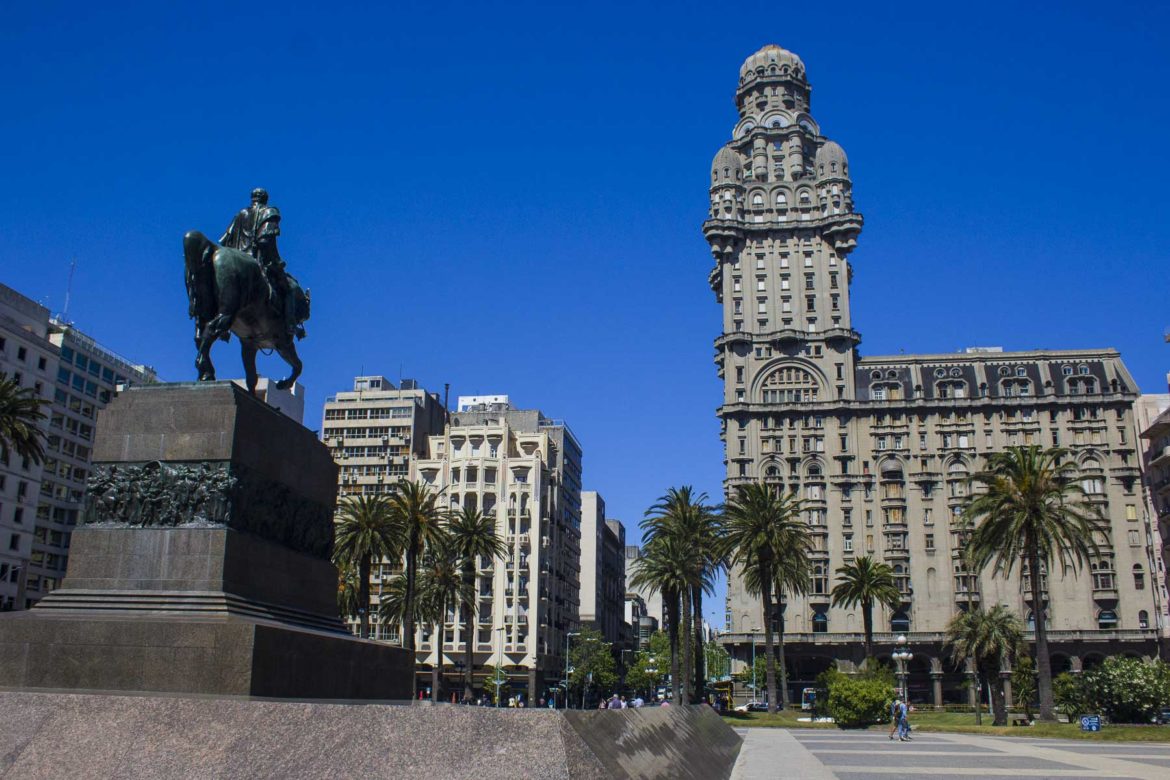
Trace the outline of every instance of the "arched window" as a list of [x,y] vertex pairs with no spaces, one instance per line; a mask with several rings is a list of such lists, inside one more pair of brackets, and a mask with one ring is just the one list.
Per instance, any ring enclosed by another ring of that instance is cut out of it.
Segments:
[[775,201],[777,207],[782,209],[787,208],[788,204],[787,198],[785,192],[777,192]]
[[758,193],[754,193],[752,197],[752,206],[756,208],[762,208],[764,205],[764,200],[762,195]]
[[1145,590],[1145,581],[1144,570],[1141,564],[1135,564],[1133,567],[1133,572],[1134,586],[1135,590]]
[[906,633],[910,631],[910,618],[904,610],[899,610],[892,615],[890,623],[890,630],[895,633]]
[[1138,614],[1138,625],[1140,629],[1149,629],[1149,616],[1147,610],[1141,610]]
[[964,398],[968,396],[968,386],[966,381],[960,380],[947,380],[938,382],[936,386],[936,395],[940,398]]
[[1098,627],[1102,630],[1109,630],[1116,629],[1118,622],[1117,613],[1113,610],[1101,610],[1098,615]]
[[827,633],[828,629],[828,619],[824,608],[817,608],[813,613],[812,619],[813,633]]
[[818,400],[819,385],[814,375],[800,367],[794,366],[786,366],[775,369],[762,383],[762,399],[764,403],[783,403],[810,402]]
[[1027,379],[1014,378],[1002,381],[1003,395],[1008,397],[1017,396],[1024,397],[1032,395],[1032,385],[1031,381]]

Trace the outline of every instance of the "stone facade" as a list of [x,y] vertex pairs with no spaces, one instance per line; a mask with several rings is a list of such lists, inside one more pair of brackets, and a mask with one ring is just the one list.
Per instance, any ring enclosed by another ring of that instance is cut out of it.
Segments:
[[1163,645],[1163,657],[1170,657],[1170,599],[1168,595],[1167,566],[1170,562],[1170,394],[1142,396],[1135,409],[1144,446],[1143,459],[1144,476],[1149,503],[1143,507],[1142,520],[1146,524],[1150,539],[1149,570],[1152,574],[1151,586],[1158,598],[1158,619],[1157,624]]
[[[462,398],[445,431],[427,437],[426,456],[415,460],[412,475],[443,492],[451,507],[470,506],[496,518],[497,535],[508,545],[506,558],[480,562],[476,586],[480,597],[473,653],[477,686],[483,683],[479,671],[487,664],[507,670],[513,689],[533,701],[546,695],[564,675],[566,636],[580,620],[580,584],[582,501],[581,480],[582,449],[566,423],[550,419],[537,410],[518,410],[505,401],[466,404]],[[441,662],[450,673],[463,661],[467,638],[458,616],[452,615],[444,630]],[[418,661],[427,668],[439,661],[432,626],[420,626],[417,639]],[[428,673],[420,678],[420,685],[429,685]]]
[[[711,168],[710,213],[703,227],[716,261],[708,280],[723,311],[723,333],[715,342],[715,362],[725,390],[719,412],[726,455],[726,488],[761,480],[798,493],[807,503],[806,515],[815,543],[810,595],[789,599],[783,611],[795,694],[833,660],[860,661],[861,615],[829,605],[835,569],[858,555],[871,554],[893,566],[904,598],[898,608],[875,616],[879,654],[888,656],[894,636],[905,633],[916,656],[911,668],[911,693],[916,700],[958,698],[963,673],[950,667],[940,641],[946,624],[958,608],[1005,603],[1030,620],[1030,597],[1018,571],[1008,580],[964,569],[953,523],[965,498],[967,477],[982,467],[988,454],[1015,444],[1070,447],[1083,474],[1085,490],[1109,520],[1109,535],[1091,569],[1051,578],[1049,585],[1051,638],[1056,671],[1114,652],[1154,653],[1156,642],[1154,589],[1148,585],[1149,544],[1141,522],[1143,498],[1133,409],[1139,390],[1114,349],[1006,353],[997,348],[975,348],[952,354],[861,357],[850,313],[851,259],[864,220],[854,207],[849,162],[842,148],[824,135],[809,112],[809,86],[800,57],[777,46],[766,46],[743,63],[736,98],[740,118]],[[728,587],[726,644],[740,663],[749,658],[763,618],[759,601],[746,595],[735,572]]]

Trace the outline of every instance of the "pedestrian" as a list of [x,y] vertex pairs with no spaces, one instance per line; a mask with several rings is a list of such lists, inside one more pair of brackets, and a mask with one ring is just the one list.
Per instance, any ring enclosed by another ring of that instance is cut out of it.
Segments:
[[891,719],[891,728],[889,734],[889,740],[893,741],[896,734],[900,733],[900,697],[895,697],[889,708]]
[[598,710],[603,710],[607,709],[607,701],[605,698],[601,698],[598,705]]
[[900,706],[899,733],[899,737],[900,741],[911,741],[910,732],[910,726],[908,718],[909,714],[909,706],[907,702],[903,701]]
[[618,710],[622,709],[622,703],[616,691],[611,697],[608,704],[608,708],[614,710]]
[[620,697],[621,709],[628,709],[629,705],[624,695]]
[[545,699],[542,695],[539,700],[539,705],[541,708],[545,707]]
[[644,699],[638,694],[633,701],[634,708],[642,708],[645,703]]

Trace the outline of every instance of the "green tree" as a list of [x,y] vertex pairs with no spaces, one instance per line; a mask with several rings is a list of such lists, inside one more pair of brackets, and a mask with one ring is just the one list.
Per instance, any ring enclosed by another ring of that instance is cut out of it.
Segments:
[[474,599],[474,582],[464,578],[455,538],[445,530],[434,535],[424,553],[419,578],[419,600],[422,605],[421,613],[434,624],[431,643],[436,656],[431,675],[433,702],[439,702],[441,694],[446,619],[449,610],[457,612],[459,607]]
[[693,702],[701,695],[706,682],[702,666],[702,598],[704,593],[713,593],[714,579],[723,563],[719,542],[721,523],[717,512],[708,505],[706,493],[696,494],[691,485],[671,489],[647,510],[641,526],[645,536],[651,539],[671,539],[678,554],[677,595],[680,601],[682,666],[681,672],[685,698]]
[[680,630],[680,594],[686,589],[688,572],[693,563],[695,553],[683,541],[670,534],[660,533],[649,538],[644,545],[643,557],[639,559],[637,571],[628,584],[632,588],[644,588],[662,593],[669,648],[671,689],[675,702],[682,701],[682,679],[679,666]]
[[590,628],[582,628],[570,646],[569,659],[570,668],[569,681],[570,689],[579,690],[583,698],[586,688],[590,686],[602,693],[612,692],[618,680],[617,669],[611,644],[604,641],[603,635],[597,630]]
[[488,663],[483,669],[484,675],[484,687],[495,706],[501,706],[503,701],[509,698],[512,693],[512,685],[507,672],[503,668]]
[[48,404],[46,400],[39,398],[34,389],[22,387],[4,374],[0,372],[0,460],[8,461],[10,450],[22,458],[27,458],[34,463],[41,463],[44,457],[44,444],[47,435],[39,426],[45,417],[42,407]]
[[337,515],[333,559],[339,570],[356,567],[358,591],[358,613],[360,617],[360,637],[369,638],[370,576],[373,561],[385,558],[396,558],[401,554],[404,535],[402,526],[396,522],[384,497],[380,495],[347,496],[342,502]]
[[466,591],[471,596],[462,605],[464,639],[465,643],[464,678],[464,698],[469,701],[473,695],[473,655],[477,621],[477,599],[476,579],[477,563],[480,558],[490,559],[501,558],[507,553],[505,543],[497,536],[494,517],[486,516],[477,510],[464,507],[450,517],[448,529],[455,546],[455,553],[459,561]]
[[970,481],[980,489],[973,492],[963,512],[964,522],[971,531],[966,554],[973,568],[982,569],[994,561],[996,574],[1009,577],[1018,563],[1029,577],[1031,602],[1035,627],[1035,646],[1032,654],[1037,663],[1040,719],[1054,721],[1051,662],[1048,650],[1046,615],[1042,577],[1058,561],[1067,573],[1086,563],[1097,550],[1095,536],[1105,530],[1098,510],[1085,500],[1081,485],[1077,483],[1078,470],[1063,448],[1013,447],[989,456],[986,469],[972,476]]
[[709,677],[716,680],[726,679],[730,673],[730,655],[726,648],[717,642],[711,640],[704,646],[705,668]]
[[1036,684],[1035,667],[1030,656],[1021,653],[1015,660],[1011,676],[1012,693],[1015,706],[1023,709],[1028,720],[1032,719],[1033,708],[1032,703],[1036,693]]
[[[796,574],[799,570],[798,557],[807,559],[811,546],[806,525],[800,517],[803,506],[794,493],[784,493],[767,485],[754,483],[740,486],[724,508],[725,534],[723,540],[723,553],[731,565],[740,567],[744,578],[745,589],[752,595],[760,595],[763,604],[768,712],[775,713],[777,706],[775,642],[773,627],[775,613],[774,604],[778,579],[789,587],[785,572]],[[783,699],[787,701],[786,684]]]
[[650,637],[645,648],[637,652],[627,672],[626,681],[627,686],[635,691],[652,696],[668,677],[668,661],[671,652],[670,641],[666,632],[656,631]]
[[866,555],[838,568],[835,573],[840,580],[830,593],[833,605],[849,607],[861,605],[864,631],[864,648],[867,665],[872,657],[873,609],[876,603],[894,609],[902,602],[902,596],[896,584],[892,568],[887,564],[875,561],[871,556]]
[[390,512],[405,541],[405,601],[403,633],[404,646],[413,652],[415,648],[415,611],[409,607],[416,599],[418,563],[427,545],[439,535],[446,513],[438,504],[439,494],[424,482],[412,482],[402,479],[389,495]]
[[[980,676],[984,674],[991,688],[994,725],[1003,727],[1007,722],[1003,683],[1000,673],[1005,662],[1009,662],[1017,653],[1023,642],[1023,629],[1018,618],[1003,605],[996,605],[989,610],[977,609],[957,613],[949,622],[946,633],[946,642],[950,645],[952,658],[957,665],[971,660],[975,670],[975,681],[981,690]],[[981,724],[981,714],[978,707],[976,713],[977,724]]]
[[360,616],[360,589],[357,570],[350,562],[345,562],[338,567],[338,592],[337,596],[339,613],[343,619],[347,619]]

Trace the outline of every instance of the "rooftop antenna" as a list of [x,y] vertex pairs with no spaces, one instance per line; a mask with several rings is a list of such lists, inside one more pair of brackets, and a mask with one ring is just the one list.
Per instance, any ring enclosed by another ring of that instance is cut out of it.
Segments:
[[71,293],[75,269],[77,264],[76,257],[71,259],[63,310],[59,318],[64,322],[68,322],[68,312],[70,303]]

